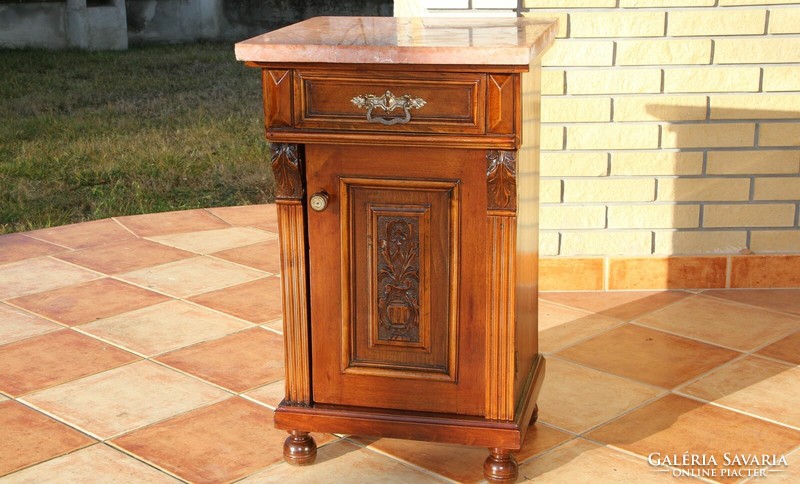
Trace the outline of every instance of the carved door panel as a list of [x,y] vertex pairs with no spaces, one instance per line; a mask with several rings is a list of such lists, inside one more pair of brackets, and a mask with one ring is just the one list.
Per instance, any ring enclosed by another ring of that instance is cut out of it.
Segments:
[[348,178],[340,178],[339,191],[341,202],[340,210],[343,238],[342,264],[353,277],[343,288],[343,299],[349,302],[344,308],[342,367],[346,373],[455,381],[455,355],[457,278],[451,273],[457,266],[459,183],[455,181],[429,181],[402,179]]
[[368,150],[337,147],[308,146],[306,154],[309,194],[325,191],[330,202],[324,211],[309,210],[310,281],[312,358],[312,389],[314,402],[410,410],[481,414],[483,379],[479,364],[483,356],[483,318],[476,318],[482,303],[474,296],[479,277],[460,278],[464,257],[483,257],[473,251],[483,245],[462,225],[485,198],[485,188],[467,191],[474,182],[466,173],[463,156],[480,156],[475,150],[372,149]]

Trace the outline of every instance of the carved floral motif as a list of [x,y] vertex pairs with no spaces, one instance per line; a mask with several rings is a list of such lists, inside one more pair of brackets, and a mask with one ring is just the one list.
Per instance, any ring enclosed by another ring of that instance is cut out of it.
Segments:
[[271,165],[275,180],[276,186],[276,197],[280,199],[300,199],[303,194],[300,160],[298,145],[294,144],[275,143],[270,145],[271,153]]
[[419,243],[418,224],[416,218],[379,216],[377,221],[379,237],[378,244],[379,258],[377,270],[379,299],[378,304],[378,340],[387,341],[420,342],[419,327]]
[[487,204],[489,209],[516,209],[516,151],[491,150],[487,152]]

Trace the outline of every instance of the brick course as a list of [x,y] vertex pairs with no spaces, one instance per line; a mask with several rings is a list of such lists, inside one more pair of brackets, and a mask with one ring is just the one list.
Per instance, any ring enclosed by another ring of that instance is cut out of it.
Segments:
[[[728,266],[740,251],[771,254],[800,254],[800,0],[524,0],[520,15],[560,19],[557,43],[543,58],[541,165],[541,254],[571,261],[602,259],[607,272],[613,256],[701,256],[697,261],[708,261],[707,254],[726,256]],[[472,1],[455,10],[462,16],[471,4],[476,16],[513,9],[512,2]],[[446,8],[433,13],[444,15],[455,12]]]

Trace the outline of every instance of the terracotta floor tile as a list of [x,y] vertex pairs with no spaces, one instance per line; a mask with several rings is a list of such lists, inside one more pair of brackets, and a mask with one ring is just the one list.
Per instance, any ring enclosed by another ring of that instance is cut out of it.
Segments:
[[81,326],[80,330],[131,350],[142,355],[149,356],[222,337],[231,333],[253,327],[249,323],[200,307],[181,301],[171,301],[121,314]]
[[443,479],[440,479],[397,461],[346,441],[339,441],[320,448],[315,463],[310,466],[296,467],[285,463],[272,467],[239,482],[244,483],[264,483],[289,482],[318,483],[334,482],[349,483],[388,483],[407,484],[437,482],[447,482]]
[[80,249],[108,244],[137,238],[136,236],[112,219],[99,220],[32,231],[25,234],[38,239],[74,249]]
[[800,365],[800,331],[775,342],[769,345],[757,352],[758,354],[778,359],[798,365]]
[[0,266],[0,301],[20,296],[53,289],[100,278],[99,274],[72,265],[64,262],[45,257],[30,260],[26,260]]
[[637,319],[639,323],[653,328],[660,329],[715,344],[746,351],[774,341],[800,328],[800,317],[725,302],[717,299],[700,296],[693,296],[670,306]]
[[0,235],[0,264],[3,264],[36,257],[55,254],[66,251],[66,248],[36,239],[20,233]]
[[740,289],[738,290],[713,290],[703,292],[703,295],[711,296],[750,305],[757,306],[778,311],[788,312],[800,315],[800,289]]
[[0,402],[0,429],[2,429],[2,445],[0,445],[0,476],[23,468],[73,451],[92,444],[95,440],[44,415],[14,401],[8,401]]
[[168,297],[145,289],[112,279],[105,278],[30,295],[10,300],[9,303],[69,326],[77,325],[166,301]]
[[26,469],[6,477],[4,482],[8,484],[32,484],[56,481],[60,484],[71,484],[98,483],[107,482],[152,484],[159,483],[176,483],[180,481],[141,462],[105,445],[97,444]]
[[136,356],[90,337],[65,329],[0,346],[0,390],[13,396],[17,396],[113,368],[137,360]]
[[260,387],[243,394],[247,397],[260,403],[264,404],[273,409],[275,409],[285,397],[285,380],[280,380]]
[[795,450],[794,452],[786,456],[787,466],[780,465],[772,467],[767,470],[767,478],[755,478],[747,483],[786,484],[795,484],[800,481],[800,450]]
[[205,257],[197,257],[118,275],[119,278],[149,288],[178,297],[185,297],[207,292],[264,277],[264,273],[216,259]]
[[671,304],[689,296],[689,293],[681,291],[610,291],[606,292],[541,292],[541,298],[552,302],[585,310],[625,321],[629,321],[641,315]]
[[590,313],[585,311],[565,307],[542,300],[539,305],[539,350],[544,353],[550,353],[581,340],[609,329],[622,323],[620,320],[597,314]]
[[260,328],[255,328],[219,339],[179,350],[160,356],[157,360],[163,363],[238,393],[281,379],[284,375],[283,352],[283,337]]
[[137,235],[141,237],[147,237],[175,233],[224,228],[230,226],[217,217],[202,209],[192,210],[167,212],[119,217],[116,220]]
[[[247,482],[330,481],[332,477],[353,481],[430,482],[440,476],[466,483],[481,479],[486,449],[387,439],[352,439],[369,447],[319,436],[320,456],[317,465],[301,469],[282,464],[281,447],[286,434],[273,428],[271,410],[283,398],[282,337],[272,331],[281,326],[280,279],[280,264],[275,205],[262,205],[155,214],[0,236],[0,354],[0,392],[21,397],[18,402],[0,394],[0,474],[2,482],[121,480],[151,482],[176,481],[138,458],[192,482],[230,481],[250,476]],[[648,465],[645,458],[649,454],[789,453],[790,465],[763,482],[796,482],[800,473],[800,432],[788,426],[800,427],[800,289],[749,289],[720,291],[628,292],[543,293],[540,308],[540,346],[549,356],[545,385],[539,398],[541,423],[529,435],[521,457],[521,477],[547,482],[645,482],[675,478]],[[100,443],[26,406],[21,401],[101,438],[113,437],[136,458]],[[712,257],[713,284],[692,268],[690,278],[703,287],[717,287],[724,276],[725,257]],[[158,362],[143,361],[111,344],[80,334],[84,331],[146,355],[161,355]],[[792,274],[785,263],[781,273],[765,271],[758,276],[775,286]],[[602,283],[602,272],[584,270],[582,282]],[[588,430],[588,438],[609,444],[607,448],[572,435]],[[191,301],[175,301],[138,285]],[[716,345],[748,351],[762,348],[749,356]],[[554,288],[565,280],[551,270]],[[69,330],[43,317],[80,327]],[[111,273],[135,285],[101,277]],[[244,393],[241,399],[214,385]],[[133,237],[126,227],[154,240]],[[602,269],[603,259],[585,259]],[[661,396],[665,387],[680,395]],[[178,247],[210,255],[203,258]]]
[[195,254],[172,247],[166,246],[149,240],[139,239],[126,241],[62,254],[56,258],[100,272],[111,275],[159,265],[195,256]]
[[545,380],[537,401],[539,408],[539,417],[542,421],[575,433],[581,433],[601,424],[639,405],[664,393],[662,389],[638,383],[554,358],[549,358],[546,365]]
[[[448,478],[464,483],[472,483],[480,481],[483,477],[483,463],[488,455],[488,450],[483,447],[479,447],[385,438],[370,443],[368,447],[410,463],[431,470]],[[522,448],[516,455],[517,461],[521,462],[531,457],[566,441],[573,436],[544,425],[536,425],[527,431]],[[356,440],[366,442],[360,438]]]
[[[587,434],[589,438],[645,456],[655,453],[663,455],[682,455],[687,452],[691,455],[714,456],[718,466],[709,465],[703,469],[717,469],[718,475],[724,465],[724,454],[756,454],[781,455],[796,447],[800,441],[800,432],[725,409],[675,395],[669,395]],[[728,470],[738,467],[729,465]]]
[[228,207],[220,207],[206,209],[211,213],[228,223],[235,226],[269,226],[274,225],[276,228],[275,232],[277,232],[277,212],[275,204],[264,204],[262,205],[255,205]]
[[229,227],[229,228],[172,234],[151,237],[150,239],[163,244],[196,253],[207,254],[224,250],[252,245],[277,238],[277,234],[246,227]]
[[279,274],[281,270],[279,241],[276,239],[261,243],[214,253],[213,256],[226,260],[251,267],[274,274]]
[[50,332],[63,328],[62,326],[16,308],[0,303],[0,345],[42,334]]
[[558,484],[567,483],[625,483],[674,482],[674,478],[668,473],[657,472],[647,462],[579,438],[567,443],[551,452],[535,458],[520,466],[520,481],[529,481]]
[[737,352],[642,327],[626,324],[559,352],[556,355],[600,370],[623,376],[668,389],[676,386],[738,356]]
[[721,368],[693,383],[678,390],[682,393],[755,415],[800,428],[800,367],[749,356]]
[[178,414],[228,398],[230,394],[213,386],[149,361],[135,363],[67,383],[26,396],[24,401],[53,415],[61,420],[99,437],[105,439],[166,419]]
[[191,482],[226,482],[248,476],[282,460],[282,447],[287,433],[274,428],[271,410],[240,398],[234,397],[222,402],[199,409],[115,439],[113,444],[155,465]]
[[260,325],[262,328],[269,329],[279,334],[283,334],[283,321],[281,320],[278,320],[266,323]]
[[267,277],[250,282],[203,294],[190,298],[192,302],[256,323],[261,323],[278,319],[282,317],[281,296],[281,280],[277,277]]

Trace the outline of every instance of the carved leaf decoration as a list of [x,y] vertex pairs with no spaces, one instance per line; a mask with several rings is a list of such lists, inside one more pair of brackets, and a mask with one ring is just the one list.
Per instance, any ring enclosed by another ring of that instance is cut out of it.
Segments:
[[419,269],[416,265],[419,259],[419,237],[416,230],[417,222],[414,218],[404,217],[388,217],[380,216],[378,220],[379,239],[378,243],[379,259],[377,270],[379,301],[378,299],[378,340],[416,342],[420,342],[419,327],[420,310],[419,305]]
[[274,175],[276,186],[276,197],[282,199],[300,199],[303,194],[302,177],[300,171],[300,163],[298,145],[294,144],[273,144],[270,146],[271,152],[271,167]]
[[516,151],[490,150],[487,154],[487,203],[489,209],[516,209]]

